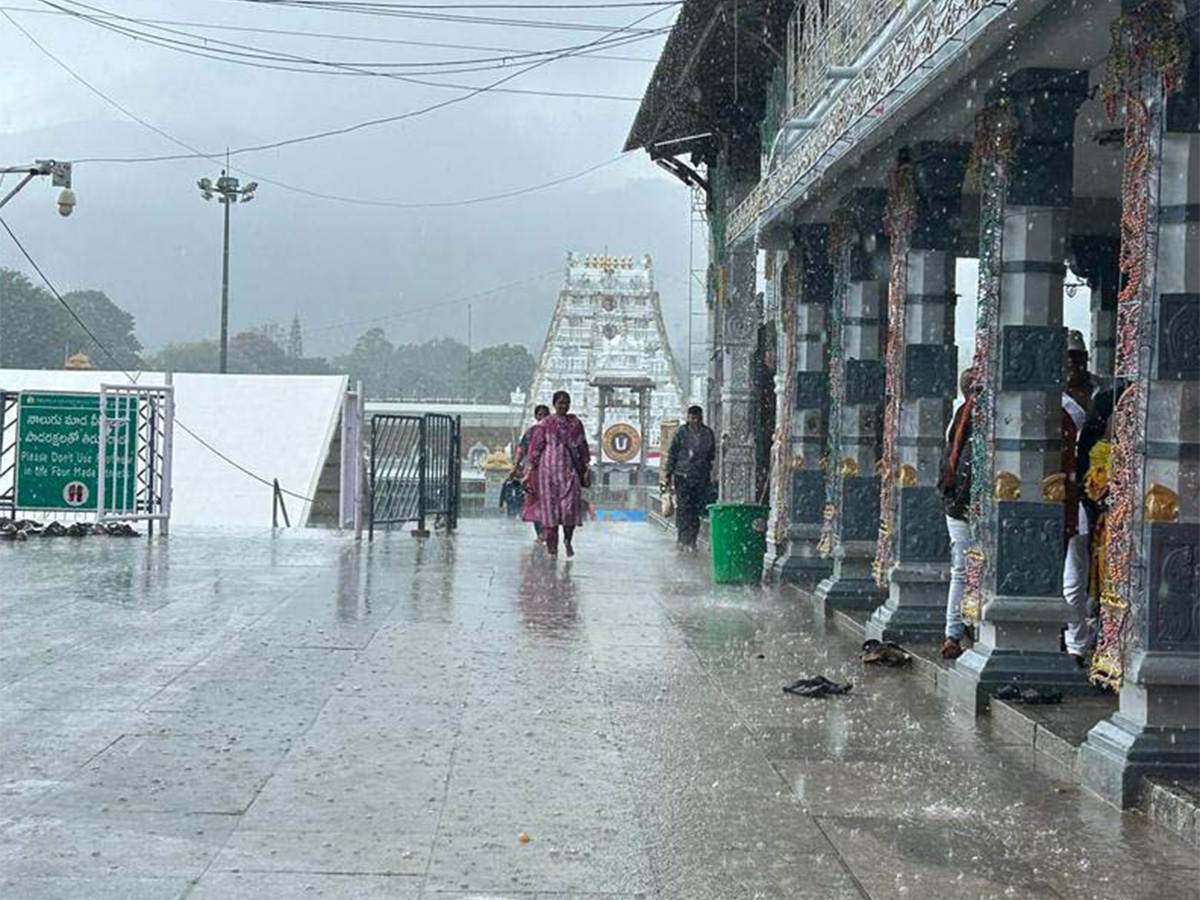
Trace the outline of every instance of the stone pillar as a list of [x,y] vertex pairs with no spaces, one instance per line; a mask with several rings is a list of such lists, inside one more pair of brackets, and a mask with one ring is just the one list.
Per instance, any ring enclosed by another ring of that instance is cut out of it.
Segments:
[[[1106,586],[1125,602],[1132,625],[1119,657],[1123,667],[1119,711],[1092,729],[1079,754],[1083,784],[1115,804],[1127,807],[1138,800],[1144,776],[1195,778],[1200,768],[1200,393],[1200,85],[1197,0],[1189,0],[1184,24],[1192,51],[1184,88],[1163,103],[1161,79],[1149,72],[1138,92],[1149,110],[1147,137],[1151,160],[1157,159],[1157,204],[1151,186],[1146,247],[1151,281],[1144,281],[1139,296],[1121,300],[1120,320],[1137,334],[1128,346],[1117,345],[1116,375],[1136,378],[1119,403],[1114,420],[1114,453],[1130,427],[1132,516],[1129,555],[1135,564],[1130,581]],[[1109,483],[1118,504],[1123,493],[1118,477]],[[1155,183],[1153,162],[1146,181]],[[1149,356],[1136,352],[1148,343]]]
[[721,417],[719,437],[719,497],[722,502],[755,503],[755,424],[752,370],[760,312],[755,286],[755,248],[751,245],[728,248],[726,255],[726,282],[722,320],[722,366],[720,392]]
[[961,229],[961,190],[970,144],[926,141],[913,147],[908,155],[915,196],[915,206],[908,243],[906,296],[895,300],[903,303],[898,396],[888,398],[888,403],[899,403],[895,452],[893,540],[886,604],[877,608],[866,628],[868,636],[887,641],[938,640],[943,634],[949,573],[949,540],[937,482],[942,445],[957,389],[957,348],[955,342],[955,269]]
[[827,319],[833,278],[828,249],[828,226],[824,224],[802,225],[794,231],[782,301],[791,305],[793,340],[792,366],[782,375],[790,389],[790,429],[780,437],[786,442],[785,464],[778,475],[778,491],[786,494],[787,520],[780,525],[787,533],[786,549],[771,563],[780,581],[810,585],[829,575],[833,564],[818,551],[825,494],[825,462],[829,404],[828,400]]
[[1112,378],[1116,337],[1116,315],[1119,286],[1119,238],[1101,234],[1072,234],[1069,245],[1071,270],[1087,281],[1091,294],[1091,343],[1089,368],[1098,381],[1107,382]]
[[[978,549],[986,560],[977,643],[957,660],[950,681],[954,701],[974,710],[985,706],[995,689],[1006,683],[1087,691],[1087,681],[1059,645],[1059,632],[1067,611],[1061,592],[1064,545],[1064,502],[1053,491],[1054,477],[1062,472],[1061,409],[1066,334],[1063,325],[1063,286],[1072,195],[1074,118],[1089,89],[1086,72],[1030,68],[1016,72],[987,99],[1008,116],[1013,148],[1007,161],[997,319],[987,327],[998,329],[997,357],[989,362],[983,401],[994,395],[994,473],[974,466],[972,478],[992,481],[981,486],[991,494],[978,524],[986,538]],[[985,265],[981,258],[981,298],[994,287],[984,284]]]
[[840,415],[840,421],[829,426],[840,431],[828,464],[832,473],[835,466],[833,495],[826,498],[833,517],[825,546],[833,560],[833,573],[816,587],[815,598],[836,607],[872,609],[882,602],[885,593],[875,583],[873,571],[879,522],[879,479],[877,472],[880,450],[885,370],[883,360],[887,287],[887,243],[882,234],[885,191],[871,188],[854,189],[843,200],[841,214],[846,216],[851,235],[848,280],[841,309],[842,347],[844,358],[843,376],[831,385],[830,416]]
[[764,315],[772,320],[776,336],[776,358],[774,362],[775,424],[771,448],[769,508],[763,575],[763,583],[776,583],[779,564],[787,552],[789,541],[786,527],[790,516],[786,486],[789,469],[792,404],[792,390],[789,380],[795,364],[795,286],[797,262],[790,248],[778,249],[764,243],[761,234],[758,242],[766,249],[765,267]]
[[726,271],[724,265],[711,261],[707,269],[706,299],[708,308],[706,343],[708,351],[705,422],[719,435],[722,430],[721,390],[723,366],[722,337],[722,319],[724,312],[726,285]]

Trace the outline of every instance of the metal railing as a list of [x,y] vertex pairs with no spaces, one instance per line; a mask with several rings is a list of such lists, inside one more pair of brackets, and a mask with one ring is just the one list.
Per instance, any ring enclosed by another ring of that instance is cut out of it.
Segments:
[[171,506],[171,473],[173,454],[174,394],[171,386],[103,385],[100,390],[99,411],[98,475],[104,484],[96,490],[96,522],[135,520],[161,521],[166,532]]
[[433,515],[449,532],[457,527],[460,503],[461,455],[461,428],[459,418],[439,414],[411,415],[375,414],[370,421],[368,529],[372,539],[376,525],[391,525],[416,522],[415,536],[427,536],[427,518]]
[[873,41],[904,8],[906,0],[807,0],[797,6],[788,22],[786,35],[787,93],[785,117],[800,117],[811,111],[820,99],[828,93],[831,80],[850,75]]
[[[967,51],[969,43],[987,28],[998,34],[1023,5],[992,0],[912,0],[906,5],[897,0],[857,0],[847,8],[835,5],[827,17],[818,0],[807,0],[791,19],[787,53],[790,109],[784,115],[783,129],[798,128],[801,135],[789,143],[778,137],[779,150],[753,190],[728,214],[727,228],[719,236],[729,247],[750,238],[761,217],[804,194],[848,150],[875,130],[953,60]],[[798,17],[812,16],[816,22],[808,29]],[[846,21],[830,24],[843,8]]]

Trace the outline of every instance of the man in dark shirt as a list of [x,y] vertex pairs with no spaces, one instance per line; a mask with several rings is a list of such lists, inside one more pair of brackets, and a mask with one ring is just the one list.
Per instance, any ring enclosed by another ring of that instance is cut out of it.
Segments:
[[688,408],[686,424],[677,430],[669,447],[666,472],[667,483],[674,491],[676,510],[677,544],[682,549],[694,552],[700,524],[700,514],[708,499],[711,480],[711,471],[716,449],[715,437],[712,430],[703,423],[703,411],[698,405]]

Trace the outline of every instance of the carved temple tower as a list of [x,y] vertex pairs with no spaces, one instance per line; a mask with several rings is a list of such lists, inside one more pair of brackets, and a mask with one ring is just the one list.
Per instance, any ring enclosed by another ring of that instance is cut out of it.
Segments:
[[[545,339],[526,406],[526,420],[531,421],[534,404],[549,404],[555,390],[566,390],[572,395],[572,412],[581,417],[595,458],[603,440],[599,410],[601,389],[595,380],[649,378],[654,383],[649,392],[648,427],[640,439],[657,450],[660,420],[683,417],[684,394],[665,329],[649,254],[641,257],[567,253],[564,280]],[[636,397],[623,397],[619,389],[608,403],[602,420],[605,432],[621,423],[641,431]],[[619,453],[615,461],[626,462]]]

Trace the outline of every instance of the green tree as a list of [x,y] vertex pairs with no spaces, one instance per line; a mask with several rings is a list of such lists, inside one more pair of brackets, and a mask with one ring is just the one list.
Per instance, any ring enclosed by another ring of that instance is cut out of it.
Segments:
[[218,371],[219,357],[218,343],[214,339],[190,342],[171,342],[147,359],[147,368],[158,371],[214,373]]
[[141,345],[136,336],[134,317],[119,307],[104,292],[93,290],[74,291],[63,295],[63,299],[111,353],[111,357],[82,329],[51,293],[33,283],[22,273],[8,269],[0,269],[0,365],[25,368],[62,368],[67,356],[81,351],[87,354],[98,368],[142,368]]
[[408,344],[395,347],[396,396],[412,399],[455,399],[464,397],[467,365],[467,349],[464,344],[448,338],[439,338],[420,344]]
[[351,353],[333,360],[335,369],[345,372],[352,381],[362,380],[367,396],[375,398],[395,397],[395,377],[394,346],[388,341],[382,328],[375,327],[359,337]]
[[485,403],[505,403],[509,401],[511,392],[517,389],[528,391],[537,362],[527,347],[519,344],[501,344],[484,348],[472,354],[470,391],[471,399]]
[[[87,354],[98,368],[110,368],[114,363],[125,369],[137,369],[142,367],[142,345],[135,335],[135,320],[133,316],[113,303],[105,293],[95,290],[84,290],[65,293],[63,298],[99,340],[99,345],[63,310],[61,314],[71,352],[81,351]],[[105,352],[100,345],[110,352]]]
[[[268,328],[262,327],[234,334],[230,339],[228,369],[231,373],[254,374],[332,374],[333,370],[325,360],[320,358],[291,357],[272,339]],[[216,340],[169,343],[147,361],[147,366],[156,370],[182,372],[217,372],[219,365],[219,349]]]

